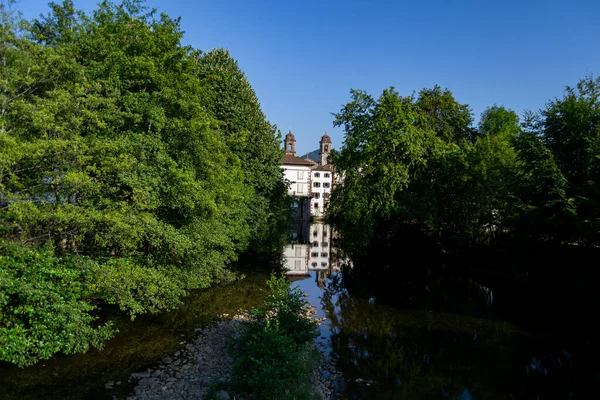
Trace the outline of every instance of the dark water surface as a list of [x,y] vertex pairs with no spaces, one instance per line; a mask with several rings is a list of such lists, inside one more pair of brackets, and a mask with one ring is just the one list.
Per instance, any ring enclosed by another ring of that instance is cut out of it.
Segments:
[[[331,230],[326,224],[295,224],[283,254],[288,267],[295,269],[291,278],[308,296],[308,300],[316,306],[319,317],[327,319],[317,340],[320,346],[337,361],[337,369],[343,375],[334,382],[340,399],[600,399],[600,359],[597,298],[599,294],[591,284],[569,292],[561,284],[541,289],[526,283],[503,282],[431,271],[409,259],[399,248],[397,259],[405,265],[417,266],[421,274],[397,273],[394,279],[384,278],[370,282],[366,290],[359,290],[361,279],[338,270],[349,261],[339,256]],[[132,389],[127,380],[131,373],[147,369],[175,351],[194,336],[194,329],[207,325],[224,313],[233,314],[240,309],[247,309],[261,302],[267,273],[256,272],[239,281],[192,293],[177,310],[159,315],[139,317],[134,321],[125,320],[115,311],[115,322],[121,331],[104,348],[81,355],[59,356],[28,368],[21,369],[4,364],[0,366],[0,399],[87,399],[124,398]],[[107,381],[122,382],[115,390],[105,390],[104,385]],[[376,258],[374,254],[371,261],[376,267]]]
[[[527,284],[483,284],[471,278],[455,277],[429,271],[391,282],[384,280],[367,296],[353,296],[344,285],[345,277],[336,267],[345,263],[335,259],[328,270],[309,270],[307,275],[294,277],[295,282],[316,306],[320,317],[327,317],[327,324],[321,327],[320,343],[337,361],[337,369],[344,375],[335,382],[342,398],[355,399],[600,399],[600,370],[597,332],[594,328],[598,313],[594,305],[584,303],[590,296],[565,293],[560,287],[542,290]],[[312,224],[308,231],[318,231]],[[330,276],[323,283],[323,274]],[[310,251],[307,265],[311,266]]]

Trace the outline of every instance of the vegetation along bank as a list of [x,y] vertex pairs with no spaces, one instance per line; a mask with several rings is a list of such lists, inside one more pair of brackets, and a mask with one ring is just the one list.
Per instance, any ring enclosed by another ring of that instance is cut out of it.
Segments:
[[253,89],[231,55],[221,48],[205,52],[180,43],[183,35],[178,20],[148,9],[142,1],[101,2],[91,15],[78,11],[70,0],[52,6],[47,16],[29,21],[18,16],[11,1],[1,3],[0,52],[1,73],[0,86],[0,360],[25,367],[59,352],[70,354],[100,346],[116,332],[99,307],[115,306],[131,316],[175,308],[187,291],[235,278],[228,266],[243,252],[267,249],[280,243],[269,236],[278,234],[286,216],[286,189],[279,166],[280,146],[276,128],[266,120]]

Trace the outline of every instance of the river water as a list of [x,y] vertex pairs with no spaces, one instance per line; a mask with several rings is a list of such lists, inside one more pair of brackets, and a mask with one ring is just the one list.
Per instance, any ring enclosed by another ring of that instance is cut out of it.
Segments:
[[[393,280],[382,278],[376,287],[359,291],[360,278],[351,280],[350,276],[365,265],[354,265],[335,245],[335,236],[330,227],[320,223],[299,222],[292,225],[289,242],[283,249],[284,262],[290,273],[288,278],[306,294],[321,318],[326,318],[317,340],[319,347],[336,361],[338,374],[333,383],[341,399],[599,399],[600,378],[598,332],[594,328],[598,310],[573,293],[566,295],[560,287],[545,292],[531,289],[529,285],[502,285],[465,276],[457,277],[440,273],[407,258],[404,249],[395,249],[401,267],[416,266],[425,273],[417,275],[402,272]],[[165,356],[175,352],[194,336],[194,329],[208,325],[223,313],[233,314],[261,303],[268,273],[255,270],[242,280],[191,293],[178,310],[154,316],[142,316],[131,322],[114,313],[114,320],[121,332],[102,349],[79,355],[59,356],[25,369],[0,364],[0,399],[110,399],[114,395],[123,399],[131,390],[126,381],[130,374],[156,365]],[[107,381],[122,382],[113,390],[104,389]],[[368,260],[375,271],[377,256]]]
[[[563,301],[547,298],[527,287],[516,290],[513,286],[484,284],[467,277],[458,278],[430,272],[395,282],[382,282],[380,290],[372,290],[371,294],[353,295],[346,287],[347,278],[339,271],[344,265],[348,272],[355,268],[333,245],[331,227],[319,223],[294,225],[289,243],[284,252],[291,279],[316,307],[320,318],[327,318],[318,338],[319,345],[337,361],[337,370],[342,374],[333,383],[343,399],[579,399],[600,398],[600,373],[597,336],[585,324],[577,325],[577,320],[589,321],[593,314],[581,304],[565,306]],[[551,309],[541,312],[537,307],[541,305]],[[298,264],[306,266],[303,271]],[[326,252],[329,260],[323,259]]]

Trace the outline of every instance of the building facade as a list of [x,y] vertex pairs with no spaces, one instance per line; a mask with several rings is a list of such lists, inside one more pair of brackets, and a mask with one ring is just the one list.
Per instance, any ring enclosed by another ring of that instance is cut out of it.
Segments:
[[284,177],[290,183],[288,194],[293,197],[292,206],[294,217],[304,219],[312,217],[324,219],[335,180],[335,170],[330,162],[332,143],[330,137],[325,133],[320,140],[319,157],[318,163],[308,159],[304,159],[296,156],[296,140],[291,131],[285,137],[284,144],[286,153],[281,162],[281,166],[284,171]]
[[322,287],[333,272],[339,270],[336,259],[332,253],[333,232],[330,226],[320,222],[298,221],[294,221],[290,227],[291,234],[289,242],[284,248],[284,266],[287,271],[286,275],[298,277],[307,277],[310,275],[309,271],[315,271],[315,277],[319,286]]

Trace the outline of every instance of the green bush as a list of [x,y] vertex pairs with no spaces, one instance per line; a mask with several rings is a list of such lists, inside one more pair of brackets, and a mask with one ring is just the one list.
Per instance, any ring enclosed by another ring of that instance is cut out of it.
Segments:
[[307,316],[308,304],[299,288],[292,288],[289,282],[284,276],[276,277],[273,273],[267,283],[269,290],[261,307],[251,310],[251,317],[255,320],[263,323],[269,328],[281,331],[292,339],[295,343],[300,345],[313,340],[316,335],[315,331],[318,323]]
[[286,278],[273,275],[267,283],[270,290],[266,296],[262,306],[251,311],[251,317],[258,323],[240,340],[240,351],[233,370],[234,380],[242,391],[251,393],[256,399],[306,399],[312,397],[308,383],[314,355],[313,349],[310,343],[315,336],[318,323],[307,316],[308,304],[298,289],[292,289]]
[[311,362],[310,349],[306,346],[298,346],[292,338],[279,329],[264,329],[249,335],[243,345],[243,355],[235,365],[233,373],[244,389],[248,390],[257,399],[298,399],[309,398],[310,390],[307,383],[312,366]]
[[114,331],[110,324],[98,325],[97,318],[90,313],[96,308],[85,299],[87,292],[85,282],[88,261],[83,258],[68,257],[64,258],[56,257],[51,247],[45,247],[34,250],[23,247],[16,244],[0,240],[0,361],[6,361],[22,366],[30,365],[41,359],[47,359],[59,351],[66,354],[86,352],[91,346],[100,347],[105,340],[111,337]]

